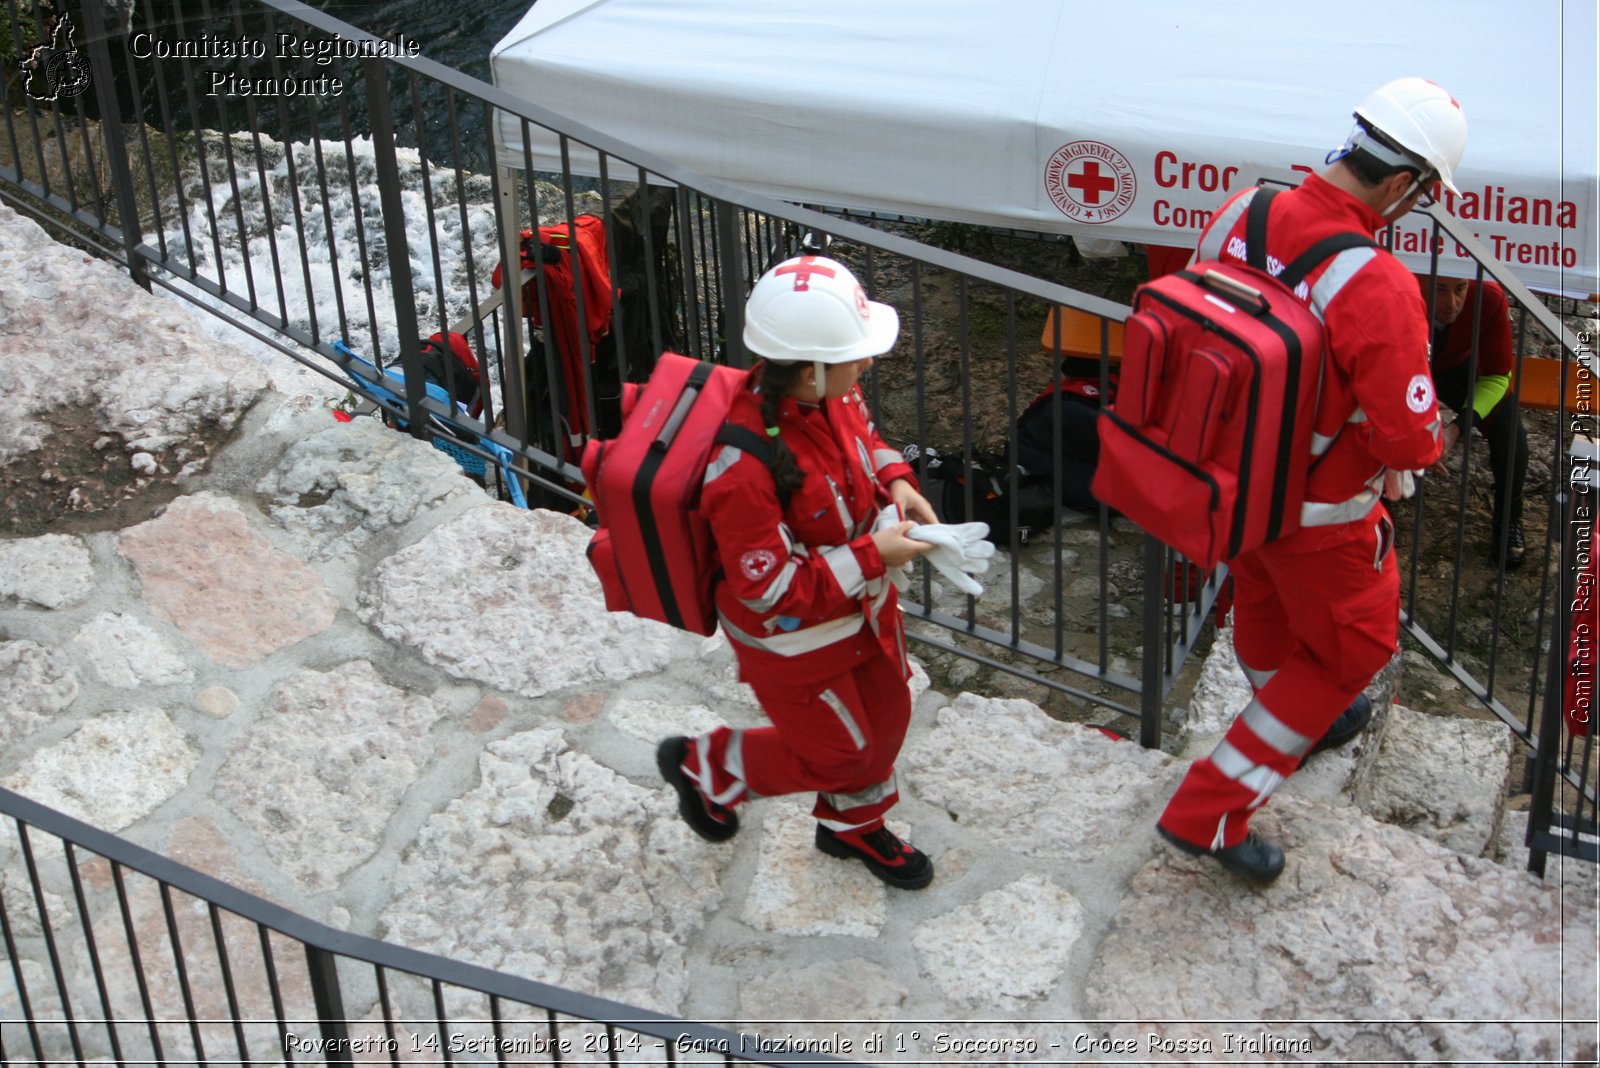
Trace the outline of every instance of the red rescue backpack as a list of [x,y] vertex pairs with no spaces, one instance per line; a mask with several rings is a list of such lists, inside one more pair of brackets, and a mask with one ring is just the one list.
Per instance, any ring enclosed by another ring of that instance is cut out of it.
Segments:
[[1294,291],[1313,269],[1340,252],[1376,244],[1356,233],[1332,235],[1314,245],[1274,277],[1266,264],[1266,222],[1274,191],[1263,187],[1252,195],[1246,223],[1247,266],[1209,259],[1140,286],[1126,325],[1118,395],[1099,420],[1100,458],[1091,489],[1095,497],[1204,569],[1297,530],[1311,461],[1312,435],[1323,372],[1323,333],[1320,318]]
[[712,595],[721,571],[709,526],[698,510],[703,475],[716,445],[728,442],[771,464],[771,445],[763,435],[726,422],[732,402],[745,389],[749,372],[699,361],[673,353],[662,353],[647,383],[624,385],[622,431],[613,439],[588,441],[581,465],[599,523],[586,554],[600,579],[608,610],[629,612],[704,635],[714,634],[717,624]]

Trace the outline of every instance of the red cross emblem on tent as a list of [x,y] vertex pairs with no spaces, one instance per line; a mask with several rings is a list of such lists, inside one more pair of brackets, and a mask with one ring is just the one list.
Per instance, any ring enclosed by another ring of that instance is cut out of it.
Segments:
[[1137,189],[1136,173],[1126,157],[1113,146],[1094,141],[1076,141],[1058,148],[1046,162],[1043,178],[1046,191],[1054,205],[1074,222],[1099,224],[1118,218],[1132,207]]

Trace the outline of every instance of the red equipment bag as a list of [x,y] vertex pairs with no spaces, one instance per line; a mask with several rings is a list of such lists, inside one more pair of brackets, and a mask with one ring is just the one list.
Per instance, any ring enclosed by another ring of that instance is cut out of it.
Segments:
[[711,533],[698,505],[705,468],[717,444],[729,442],[770,464],[771,446],[765,438],[745,428],[725,424],[733,399],[745,389],[748,372],[711,364],[673,353],[662,353],[647,383],[624,385],[622,430],[614,439],[588,441],[581,461],[599,524],[586,553],[601,582],[607,608],[663,622],[704,635],[714,634],[717,624],[712,595],[721,571]]
[[1273,277],[1266,265],[1266,217],[1274,190],[1258,189],[1249,206],[1246,235],[1248,267],[1213,259],[1141,285],[1126,324],[1118,395],[1099,418],[1100,456],[1091,490],[1097,499],[1128,518],[1203,569],[1297,530],[1311,456],[1312,435],[1323,370],[1323,330],[1317,314],[1294,291],[1312,270],[1341,251],[1375,244],[1362,234],[1338,234],[1320,241]]

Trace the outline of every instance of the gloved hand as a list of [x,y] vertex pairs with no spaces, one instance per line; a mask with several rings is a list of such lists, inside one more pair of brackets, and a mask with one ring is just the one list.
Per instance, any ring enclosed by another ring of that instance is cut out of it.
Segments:
[[[881,508],[869,533],[874,533],[891,528],[905,520],[897,504],[891,503]],[[899,566],[887,566],[886,575],[898,593],[905,593],[909,587],[912,565],[908,562]]]
[[924,524],[913,527],[905,535],[911,539],[935,546],[925,557],[935,568],[961,590],[971,596],[979,596],[984,589],[971,575],[988,571],[995,546],[984,539],[990,530],[982,521],[957,524]]
[[1412,497],[1415,491],[1415,475],[1422,473],[1404,469],[1398,470],[1386,468],[1383,473],[1382,496],[1388,500],[1398,500]]

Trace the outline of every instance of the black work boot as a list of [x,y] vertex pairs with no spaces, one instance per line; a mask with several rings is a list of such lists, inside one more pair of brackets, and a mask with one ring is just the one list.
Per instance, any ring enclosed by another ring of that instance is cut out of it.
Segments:
[[1309,751],[1307,755],[1344,746],[1355,739],[1370,724],[1372,712],[1371,702],[1365,694],[1359,694],[1351,704],[1340,715]]
[[[1503,570],[1507,572],[1518,570],[1524,565],[1526,552],[1523,525],[1520,517],[1511,520],[1505,533]],[[1501,567],[1501,553],[1502,547],[1498,522],[1491,537],[1490,566]]]
[[868,832],[856,831],[836,832],[818,823],[815,838],[816,848],[832,857],[861,860],[878,879],[894,887],[911,890],[924,888],[931,883],[934,873],[932,862],[924,853],[900,839],[884,825]]
[[688,755],[690,739],[683,736],[675,736],[666,739],[658,745],[657,764],[663,779],[677,791],[680,815],[698,835],[709,841],[722,842],[732,838],[739,829],[738,816],[734,811],[710,801],[684,772],[683,767]]
[[1184,853],[1193,856],[1208,856],[1214,859],[1228,872],[1253,882],[1267,884],[1276,879],[1283,869],[1285,861],[1282,849],[1257,835],[1254,830],[1249,831],[1246,838],[1235,846],[1214,850],[1193,844],[1168,831],[1158,824],[1156,828],[1161,837]]

